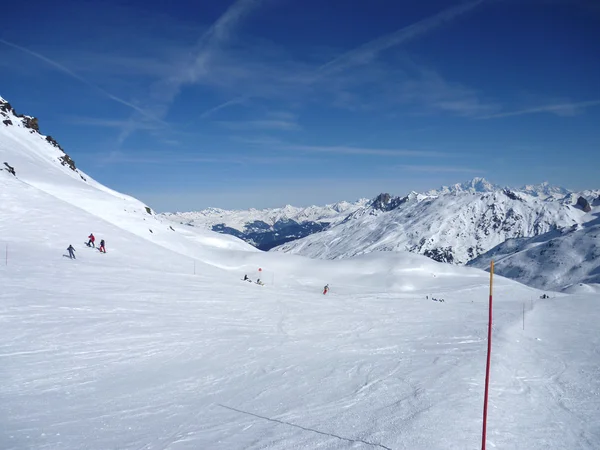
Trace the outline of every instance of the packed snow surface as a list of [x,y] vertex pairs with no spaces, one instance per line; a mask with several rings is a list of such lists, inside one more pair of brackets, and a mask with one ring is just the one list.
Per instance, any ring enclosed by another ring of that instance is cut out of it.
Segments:
[[[0,155],[15,168],[17,176],[0,170],[0,249],[5,252],[0,272],[0,449],[6,450],[37,449],[141,450],[222,449],[462,449],[479,447],[487,333],[489,274],[479,269],[440,264],[420,255],[405,253],[376,253],[338,261],[316,260],[280,253],[263,253],[232,237],[173,224],[148,213],[141,202],[108,189],[57,162],[52,146],[24,128],[0,128]],[[600,335],[596,332],[600,314],[597,295],[582,293],[539,299],[542,292],[498,276],[494,283],[494,330],[488,434],[488,448],[561,449],[595,449],[600,441]],[[108,243],[106,255],[84,245],[90,231]],[[264,279],[264,286],[242,281],[243,274]],[[69,243],[76,247],[76,261],[63,256]],[[321,290],[327,282],[332,290],[325,296]]]

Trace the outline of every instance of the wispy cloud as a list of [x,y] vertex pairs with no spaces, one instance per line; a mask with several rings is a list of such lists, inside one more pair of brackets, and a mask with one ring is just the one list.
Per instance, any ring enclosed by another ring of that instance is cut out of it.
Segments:
[[484,170],[466,167],[453,166],[435,165],[395,165],[391,167],[394,169],[399,169],[411,172],[418,172],[441,173],[477,173],[481,174],[486,172]]
[[[66,117],[65,120],[69,123],[77,125],[91,126],[105,128],[110,128],[121,129],[128,124],[128,119],[123,120],[103,118],[83,117],[77,117]],[[164,124],[152,122],[143,122],[138,125],[140,129],[153,130],[162,129],[166,128]]]
[[[222,46],[233,36],[238,25],[245,17],[262,4],[263,0],[237,0],[204,32],[198,41],[192,55],[172,65],[172,71],[167,76],[152,84],[148,100],[158,117],[165,118],[173,102],[185,85],[196,83],[211,73],[211,63],[221,50]],[[120,145],[136,130],[139,129],[140,121],[133,116],[120,133],[118,140]],[[229,105],[222,104],[202,114],[207,116]]]
[[204,119],[209,117],[221,110],[229,107],[234,105],[243,104],[250,96],[243,95],[219,104],[207,110],[200,114],[199,118]]
[[450,155],[446,153],[436,151],[380,148],[352,146],[339,146],[305,145],[285,142],[271,137],[260,138],[249,138],[239,137],[235,140],[248,144],[262,147],[275,148],[279,150],[299,152],[328,154],[337,155],[364,155],[388,157],[441,157],[456,156],[456,154]]
[[431,157],[448,156],[442,152],[430,151],[412,150],[400,149],[388,149],[361,147],[343,146],[322,146],[300,145],[289,145],[287,148],[298,151],[322,153],[340,154],[347,155],[367,155],[376,156],[399,157],[408,156],[427,157]]
[[323,75],[338,71],[344,70],[352,66],[369,63],[381,52],[390,48],[404,43],[430,32],[472,10],[485,1],[483,0],[476,0],[449,8],[433,16],[427,18],[396,31],[368,42],[335,58],[322,66],[318,70],[318,74]]
[[220,48],[234,33],[236,28],[241,21],[263,2],[259,0],[238,0],[229,7],[222,16],[217,19],[200,38],[193,56],[179,67],[174,67],[173,74],[154,85],[153,92],[153,100],[160,100],[159,111],[164,116],[167,112],[171,103],[179,93],[183,85],[195,83],[209,72],[211,60],[218,54]]
[[438,73],[433,70],[410,64],[410,76],[388,87],[389,91],[388,97],[402,103],[408,103],[413,105],[423,112],[441,112],[466,117],[476,117],[497,112],[500,108],[499,104],[483,100],[481,93],[474,89],[445,79]]
[[549,113],[561,116],[574,116],[582,113],[585,109],[596,106],[600,106],[600,100],[593,100],[574,103],[566,103],[547,105],[523,109],[515,111],[486,115],[480,118],[483,119],[488,119],[508,117],[542,113]]
[[242,131],[245,130],[254,130],[265,129],[281,131],[297,131],[301,129],[300,125],[296,121],[286,120],[264,119],[266,120],[229,121],[220,121],[216,123],[232,130]]
[[52,66],[56,69],[79,81],[108,98],[114,101],[124,105],[132,109],[140,114],[144,117],[151,120],[160,122],[161,120],[157,118],[140,107],[117,96],[105,90],[82,77],[58,62],[36,52],[0,38],[0,43],[8,46],[30,55]]
[[233,155],[226,157],[199,156],[178,154],[170,154],[165,152],[145,151],[139,152],[111,151],[111,152],[94,155],[94,160],[101,165],[120,164],[156,164],[160,165],[179,164],[216,164],[221,165],[225,164],[248,165],[274,165],[281,164],[315,162],[315,160],[306,157],[273,155],[263,156],[250,155],[246,156],[238,155]]

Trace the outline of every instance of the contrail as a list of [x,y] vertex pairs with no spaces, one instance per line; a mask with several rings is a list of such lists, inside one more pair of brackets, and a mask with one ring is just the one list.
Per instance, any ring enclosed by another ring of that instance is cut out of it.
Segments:
[[114,101],[129,107],[138,112],[147,118],[164,124],[163,121],[153,116],[146,111],[137,106],[118,97],[90,82],[63,65],[38,53],[0,38],[0,42],[10,47],[14,48],[32,56],[52,66],[58,70],[81,82],[101,94]]

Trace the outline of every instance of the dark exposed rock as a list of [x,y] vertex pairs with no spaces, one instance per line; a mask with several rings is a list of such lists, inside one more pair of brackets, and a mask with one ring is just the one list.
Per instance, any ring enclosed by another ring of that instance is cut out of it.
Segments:
[[34,117],[28,116],[23,116],[22,119],[24,126],[27,128],[34,130],[39,133],[40,129],[39,131],[38,119]]
[[[10,113],[19,118],[20,118],[24,126],[29,129],[31,133],[40,133],[38,119],[34,117],[22,115],[17,113],[7,101],[0,101],[0,112],[5,116]],[[76,164],[52,136],[45,136],[45,140],[50,144],[61,151],[65,155],[58,157],[61,164],[70,168],[74,171],[77,171]],[[12,121],[8,118],[2,121],[6,125],[13,125]],[[87,181],[85,177],[80,174],[82,180]]]
[[59,161],[60,160],[62,165],[65,166],[67,166],[72,169],[70,170],[76,171],[77,169],[74,162],[70,157],[70,156],[65,153],[63,156],[59,157]]
[[450,264],[454,263],[454,259],[452,247],[447,247],[445,248],[438,248],[430,249],[426,250],[423,254],[428,257],[436,261],[446,263],[450,263]]
[[523,201],[522,200],[517,194],[516,194],[510,190],[506,188],[505,187],[502,191],[502,193],[506,195],[509,198],[513,200]]
[[60,149],[60,150],[64,152],[64,151],[60,145],[58,143],[52,136],[49,135],[45,137],[46,141],[55,147]]
[[577,201],[576,206],[583,210],[586,213],[591,211],[591,207],[588,201],[584,197],[580,196]]
[[390,211],[396,208],[407,201],[408,197],[403,198],[397,197],[393,197],[388,193],[381,193],[375,198],[371,204],[371,207],[376,210],[385,211]]
[[0,111],[4,112],[5,113],[14,113],[14,111],[12,107],[9,102],[4,101],[0,101]]
[[145,208],[146,212],[150,215],[152,215],[152,211],[150,207],[146,206]]
[[14,176],[16,176],[16,173],[14,167],[10,166],[7,162],[4,162],[4,164],[6,167],[7,168],[3,170],[6,170]]

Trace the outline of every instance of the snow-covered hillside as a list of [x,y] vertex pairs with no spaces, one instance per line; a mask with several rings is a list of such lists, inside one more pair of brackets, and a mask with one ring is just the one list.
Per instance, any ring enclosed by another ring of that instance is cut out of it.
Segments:
[[486,269],[490,259],[494,259],[497,273],[529,285],[544,289],[573,291],[576,287],[583,288],[588,285],[600,284],[600,207],[594,207],[591,214],[595,218],[579,227],[561,232],[554,231],[532,238],[510,239],[470,262],[470,266]]
[[281,208],[236,210],[225,210],[218,208],[210,208],[195,212],[164,213],[164,217],[177,223],[204,228],[238,237],[263,250],[268,250],[276,246],[323,230],[344,219],[347,215],[368,204],[369,199],[362,199],[352,203],[344,201],[323,206],[296,207],[289,205]]
[[[61,164],[66,155],[9,111],[11,125],[0,124],[0,159],[15,170],[0,170],[0,249],[5,252],[0,271],[0,448],[4,450],[43,449],[132,450],[346,448],[417,449],[437,450],[476,448],[480,441],[487,321],[488,274],[479,269],[438,263],[421,255],[406,253],[375,253],[339,261],[317,260],[274,252],[260,252],[237,238],[173,223],[149,213],[143,203],[102,186],[83,173]],[[596,296],[579,294],[540,300],[542,292],[498,276],[494,282],[495,319],[487,445],[494,448],[561,449],[595,449],[600,438],[600,400],[592,394],[600,391],[598,351],[600,339],[595,330],[600,317]],[[106,255],[82,244],[91,231],[108,242]],[[264,278],[265,286],[241,281],[243,273]],[[76,261],[62,256],[70,243],[76,248]],[[327,282],[332,290],[325,297],[320,291]]]
[[536,236],[555,229],[567,229],[590,220],[591,216],[580,207],[559,201],[542,200],[525,193],[506,189],[479,192],[460,189],[431,196],[413,193],[403,198],[382,195],[375,199],[372,204],[353,213],[347,219],[325,231],[278,247],[273,250],[303,255],[315,258],[337,259],[377,251],[409,251],[425,255],[439,261],[463,264],[511,238]]

